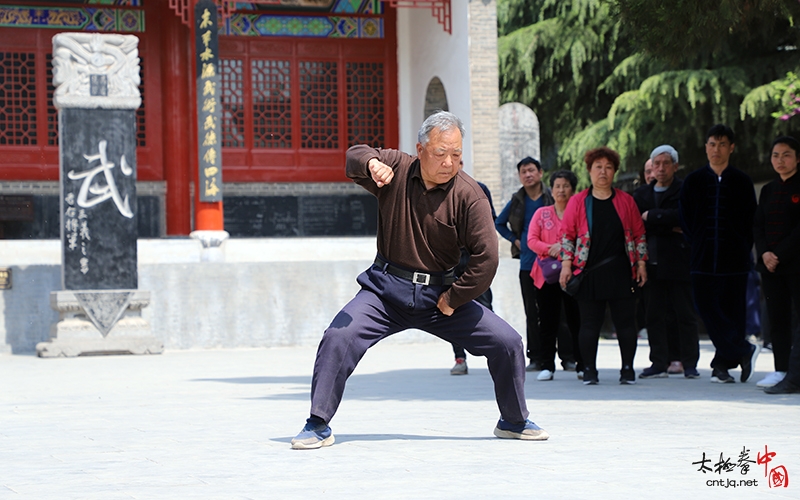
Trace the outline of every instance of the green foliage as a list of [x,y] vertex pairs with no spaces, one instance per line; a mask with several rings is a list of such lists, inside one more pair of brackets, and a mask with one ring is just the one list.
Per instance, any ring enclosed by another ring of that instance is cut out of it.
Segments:
[[[599,0],[540,0],[536,1],[500,0],[497,5],[501,36],[498,41],[500,69],[500,89],[502,102],[520,101],[534,109],[540,120],[543,157],[550,165],[556,161],[557,145],[604,116],[613,102],[613,95],[598,94],[596,90],[613,70],[629,53],[620,39],[620,23],[610,22],[610,5]],[[518,27],[521,23],[532,20],[534,24]]]
[[[630,34],[636,42],[654,56],[680,63],[685,54],[720,53],[730,51],[736,46],[748,45],[753,47],[776,42],[780,43],[792,41],[774,39],[776,33],[782,33],[784,28],[791,24],[792,16],[800,15],[800,6],[796,0],[673,0],[666,2],[655,2],[651,0],[613,0],[615,7],[620,16],[630,28]],[[791,37],[796,45],[798,35],[794,34]]]
[[734,162],[757,178],[771,170],[758,168],[775,133],[785,133],[800,105],[794,94],[797,77],[789,72],[798,66],[797,41],[799,31],[792,26],[792,12],[800,12],[800,2],[779,0],[738,0],[653,2],[649,0],[498,0],[501,101],[522,101],[536,112],[540,121],[544,165],[551,168],[573,168],[585,186],[587,180],[582,159],[586,150],[603,144],[620,151],[622,172],[638,172],[653,147],[669,142],[680,152],[682,163],[692,169],[706,164],[704,144],[706,130],[715,123],[727,123],[737,132],[737,151]]

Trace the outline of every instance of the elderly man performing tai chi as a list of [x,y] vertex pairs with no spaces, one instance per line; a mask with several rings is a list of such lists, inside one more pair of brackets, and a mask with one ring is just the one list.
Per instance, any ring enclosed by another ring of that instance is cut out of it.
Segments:
[[[377,239],[378,253],[372,266],[356,278],[362,289],[337,315],[325,332],[318,348],[311,388],[311,409],[305,427],[292,441],[293,449],[313,449],[333,444],[334,438],[329,424],[341,401],[347,379],[369,347],[391,335],[409,328],[417,328],[464,347],[470,354],[487,356],[501,417],[493,431],[496,437],[530,440],[547,440],[548,433],[529,420],[524,393],[525,361],[521,337],[513,328],[491,311],[473,300],[489,287],[498,266],[498,244],[488,199],[475,181],[461,170],[463,124],[454,114],[440,111],[427,118],[418,133],[417,158],[395,150],[373,148],[363,145],[354,146],[347,151],[346,175],[378,198],[379,218]],[[466,269],[456,280],[452,270],[459,262],[462,247],[471,255]]]

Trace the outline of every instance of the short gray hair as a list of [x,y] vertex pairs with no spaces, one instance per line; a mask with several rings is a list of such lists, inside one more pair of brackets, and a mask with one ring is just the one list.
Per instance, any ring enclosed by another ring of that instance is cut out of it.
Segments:
[[449,112],[440,110],[427,117],[421,126],[418,133],[418,142],[424,146],[428,143],[431,133],[435,128],[442,132],[456,128],[461,132],[462,140],[465,135],[465,130],[462,122],[457,116]]
[[679,163],[679,158],[678,153],[672,146],[668,145],[662,145],[657,147],[652,151],[650,155],[650,159],[653,160],[657,156],[664,153],[668,153],[671,157],[673,162],[677,164]]

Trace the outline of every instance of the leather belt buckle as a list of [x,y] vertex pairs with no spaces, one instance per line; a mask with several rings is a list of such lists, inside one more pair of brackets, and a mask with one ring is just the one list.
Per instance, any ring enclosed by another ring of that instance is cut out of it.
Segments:
[[414,272],[412,277],[412,281],[414,284],[429,285],[430,281],[431,275],[426,273]]

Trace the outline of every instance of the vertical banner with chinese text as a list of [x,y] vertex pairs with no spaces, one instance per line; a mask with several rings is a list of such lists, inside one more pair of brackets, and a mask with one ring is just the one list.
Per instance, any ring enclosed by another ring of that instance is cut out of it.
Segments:
[[221,77],[219,73],[218,51],[218,25],[217,8],[213,0],[199,0],[195,7],[195,17],[196,88],[197,96],[198,132],[199,201],[204,202],[217,202],[222,200],[221,117]]

